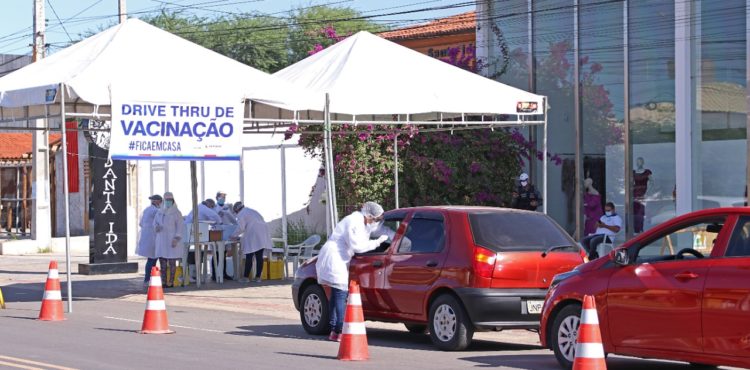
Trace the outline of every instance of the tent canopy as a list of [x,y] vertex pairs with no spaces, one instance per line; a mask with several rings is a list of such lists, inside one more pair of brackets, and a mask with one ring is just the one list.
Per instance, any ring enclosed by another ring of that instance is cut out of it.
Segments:
[[[419,114],[424,113],[517,114],[517,102],[535,102],[540,109],[528,114],[542,114],[543,97],[506,85],[454,66],[369,33],[362,31],[274,74],[299,86],[320,94],[330,93],[330,112],[351,115]],[[307,101],[305,109],[320,110],[320,99]]]
[[[285,106],[300,92],[279,79],[167,32],[135,18],[131,18],[124,22],[90,37],[44,59],[23,68],[0,79],[0,107],[8,108],[49,104],[48,95],[62,83],[66,88],[66,101],[80,101],[97,106],[106,106],[110,104],[111,93],[117,94],[118,98],[160,102],[209,102],[224,98],[239,99],[250,99],[278,106]],[[82,109],[78,107],[69,107],[68,112]]]

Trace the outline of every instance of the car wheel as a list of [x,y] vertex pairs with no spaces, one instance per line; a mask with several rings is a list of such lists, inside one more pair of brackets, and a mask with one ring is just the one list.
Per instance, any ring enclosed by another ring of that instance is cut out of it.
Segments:
[[550,342],[556,358],[559,364],[566,369],[571,369],[575,358],[575,351],[578,329],[580,324],[581,304],[572,304],[563,308],[555,317],[552,328]]
[[427,325],[417,324],[404,324],[407,330],[412,333],[417,334],[425,334],[427,329]]
[[432,303],[429,313],[429,328],[431,340],[439,349],[449,351],[456,351],[465,349],[470,343],[474,333],[474,329],[468,317],[459,301],[451,295],[441,295]]
[[308,334],[320,335],[327,334],[329,329],[329,309],[325,293],[321,286],[315,284],[311,284],[304,289],[301,299],[301,303],[300,318],[304,329]]

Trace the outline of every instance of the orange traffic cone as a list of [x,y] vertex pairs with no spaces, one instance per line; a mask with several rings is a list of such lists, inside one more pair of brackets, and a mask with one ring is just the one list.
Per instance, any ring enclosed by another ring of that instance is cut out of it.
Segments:
[[161,275],[159,268],[155,266],[151,269],[151,274],[147,296],[147,300],[142,327],[140,333],[145,334],[170,334],[175,332],[169,329],[166,308],[162,286]]
[[60,321],[65,320],[63,312],[63,308],[59,276],[57,261],[51,261],[49,267],[48,276],[46,282],[40,313],[38,319],[44,321]]
[[343,329],[341,334],[339,351],[337,356],[339,360],[354,361],[367,360],[369,356],[365,325],[360,293],[359,286],[356,282],[352,280],[349,286],[349,295],[344,320]]
[[578,333],[575,354],[573,366],[573,370],[606,370],[606,366],[596,307],[594,297],[590,295],[585,295],[584,301]]

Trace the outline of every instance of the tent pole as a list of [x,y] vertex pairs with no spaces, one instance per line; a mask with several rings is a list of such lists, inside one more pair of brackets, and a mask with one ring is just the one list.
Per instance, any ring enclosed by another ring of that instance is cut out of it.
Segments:
[[543,100],[544,117],[543,132],[543,212],[547,215],[548,206],[547,208],[548,201],[547,197],[548,189],[548,170],[547,163],[548,141],[548,137],[547,132],[548,126],[547,101],[545,96]]
[[335,172],[333,154],[332,131],[332,124],[330,118],[330,99],[328,94],[326,94],[326,108],[327,112],[326,116],[328,119],[328,139],[329,143],[328,147],[329,153],[328,157],[330,172],[331,189],[332,189],[331,193],[333,201],[332,204],[333,219],[332,220],[332,227],[335,227],[338,221],[337,197],[336,193]]
[[65,104],[65,85],[60,83],[61,99],[61,134],[63,152],[62,161],[63,172],[64,208],[63,216],[65,227],[65,240],[66,262],[67,298],[68,313],[73,313],[72,300],[72,291],[70,251],[70,231],[69,208],[69,187],[68,180],[69,176],[68,169],[67,150],[66,127]]
[[281,188],[282,200],[282,236],[284,249],[286,252],[288,243],[288,229],[287,206],[287,197],[286,174],[286,169],[285,146],[281,145],[281,182],[282,190]]
[[329,154],[329,144],[328,139],[329,131],[328,94],[326,94],[324,109],[323,145],[324,152],[323,154],[326,184],[327,200],[326,205],[327,217],[330,222],[327,232],[329,237],[332,233],[333,227],[333,218],[332,203],[333,201],[330,177],[331,175],[331,171],[328,160]]
[[199,217],[198,208],[197,185],[197,164],[195,160],[190,160],[191,180],[192,206],[192,237],[195,248],[196,276],[196,285],[199,289],[201,284],[203,266],[202,265],[198,225]]
[[399,183],[398,168],[399,160],[398,162],[399,157],[398,152],[398,134],[396,134],[394,138],[394,171],[395,193],[395,209],[399,209]]

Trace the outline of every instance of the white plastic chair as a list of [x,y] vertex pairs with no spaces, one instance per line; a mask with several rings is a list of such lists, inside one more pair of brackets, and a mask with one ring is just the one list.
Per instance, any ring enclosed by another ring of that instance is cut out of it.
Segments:
[[611,252],[614,248],[613,238],[609,236],[605,236],[603,240],[600,244],[598,244],[596,248],[597,254],[600,257],[607,255]]
[[285,276],[289,278],[287,262],[291,261],[293,265],[292,270],[292,275],[295,273],[299,265],[305,261],[312,258],[314,249],[321,241],[321,237],[317,234],[313,234],[300,244],[294,245],[288,245],[284,254],[284,264]]

